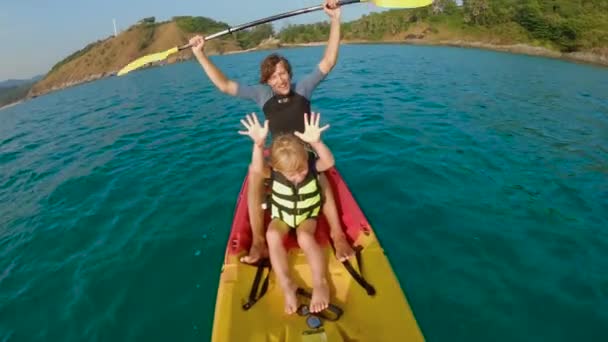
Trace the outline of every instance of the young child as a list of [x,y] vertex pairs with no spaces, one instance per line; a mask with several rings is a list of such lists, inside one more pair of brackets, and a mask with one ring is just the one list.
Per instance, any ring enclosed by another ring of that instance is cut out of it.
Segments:
[[[285,311],[288,315],[296,312],[298,305],[296,295],[297,286],[291,277],[285,248],[283,244],[284,238],[290,229],[295,229],[298,243],[305,254],[311,269],[313,285],[312,299],[309,307],[311,312],[321,312],[329,305],[329,288],[326,276],[327,268],[321,248],[314,238],[318,216],[322,206],[320,186],[317,179],[317,173],[325,171],[334,166],[334,159],[332,153],[320,139],[321,133],[330,126],[319,127],[320,114],[312,113],[309,117],[305,114],[305,128],[304,133],[284,134],[274,138],[270,150],[270,167],[265,164],[263,155],[265,142],[268,132],[268,120],[261,126],[255,114],[248,115],[246,119],[240,122],[248,129],[238,133],[250,136],[254,143],[250,171],[271,179],[271,188],[272,192],[270,201],[271,219],[266,235],[271,263],[285,297]],[[311,159],[304,143],[309,144],[318,155],[318,159]]]

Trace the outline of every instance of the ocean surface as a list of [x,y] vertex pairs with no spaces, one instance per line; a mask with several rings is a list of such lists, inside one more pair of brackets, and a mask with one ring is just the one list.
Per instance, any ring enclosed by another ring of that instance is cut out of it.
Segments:
[[[313,107],[331,127],[323,137],[336,156],[336,164],[380,238],[427,341],[608,341],[608,69],[549,59],[469,49],[396,45],[350,45],[341,47],[338,65],[314,92]],[[250,140],[237,134],[240,119],[249,112],[262,112],[251,102],[226,96],[214,88],[196,62],[190,61],[75,86],[0,111],[0,341],[206,341],[210,340],[217,284],[236,199],[250,159]],[[265,51],[212,57],[230,78],[255,85]],[[312,70],[323,55],[323,46],[279,50],[291,60],[296,80]]]

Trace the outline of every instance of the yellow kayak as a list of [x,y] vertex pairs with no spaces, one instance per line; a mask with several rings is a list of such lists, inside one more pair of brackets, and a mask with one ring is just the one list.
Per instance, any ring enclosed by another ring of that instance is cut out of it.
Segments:
[[215,309],[212,337],[213,342],[233,342],[248,341],[271,342],[370,341],[374,342],[391,341],[425,341],[405,296],[377,237],[337,170],[333,168],[326,173],[334,192],[343,227],[348,238],[358,250],[357,257],[343,264],[336,259],[330,242],[328,226],[323,217],[318,222],[316,237],[324,250],[329,264],[328,269],[332,306],[320,314],[312,315],[306,311],[312,286],[310,270],[303,252],[299,249],[295,238],[290,237],[286,243],[292,276],[299,286],[298,299],[301,305],[297,314],[287,315],[284,311],[284,302],[282,292],[266,259],[258,265],[250,265],[239,262],[241,256],[246,255],[251,243],[251,232],[248,220],[246,195],[247,191],[247,177],[244,182],[239,195],[219,283]]

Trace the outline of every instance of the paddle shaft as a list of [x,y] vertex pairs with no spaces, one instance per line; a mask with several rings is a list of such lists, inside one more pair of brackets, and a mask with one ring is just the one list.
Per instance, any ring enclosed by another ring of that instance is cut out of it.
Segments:
[[[217,38],[239,31],[256,26],[262,24],[274,21],[281,19],[290,17],[315,11],[322,10],[325,5],[319,5],[306,8],[291,11],[275,15],[236,26],[227,29],[216,33],[211,35],[204,38],[205,40],[209,40]],[[342,6],[356,3],[365,2],[365,0],[343,0],[338,2],[338,6]],[[186,49],[191,47],[191,44],[187,44],[177,48],[180,50]]]

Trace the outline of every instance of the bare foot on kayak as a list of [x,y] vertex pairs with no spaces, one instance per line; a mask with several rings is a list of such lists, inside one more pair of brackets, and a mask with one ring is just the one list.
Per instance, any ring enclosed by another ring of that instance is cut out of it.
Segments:
[[261,259],[268,257],[268,252],[265,240],[259,242],[254,242],[251,247],[249,251],[249,255],[243,257],[239,260],[244,263],[253,264],[257,262]]
[[329,303],[329,287],[327,281],[324,279],[322,282],[312,287],[313,289],[312,296],[309,308],[311,313],[316,313],[320,312],[324,310],[328,307]]
[[287,284],[283,290],[284,294],[285,304],[285,312],[289,315],[290,315],[296,312],[298,307],[298,303],[296,294],[297,288],[297,287],[293,282],[289,282],[289,284]]
[[342,237],[337,237],[333,239],[335,251],[336,258],[341,262],[343,262],[349,259],[356,254],[355,252],[344,236],[340,236]]

